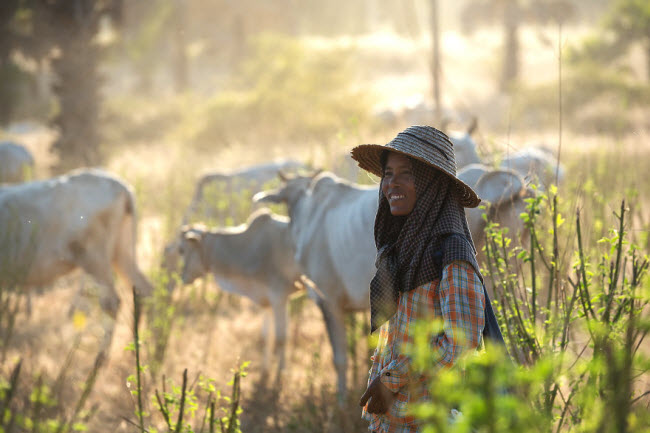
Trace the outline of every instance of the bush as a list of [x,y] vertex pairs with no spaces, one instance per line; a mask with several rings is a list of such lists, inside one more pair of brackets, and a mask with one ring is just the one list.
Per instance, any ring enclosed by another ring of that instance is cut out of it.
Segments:
[[[634,109],[649,110],[650,86],[637,80],[625,70],[618,68],[605,68],[592,62],[583,62],[569,69],[562,76],[562,115],[569,129],[594,133],[620,134],[635,126]],[[552,82],[531,86],[521,85],[514,90],[515,97],[513,101],[512,116],[512,124],[522,128],[555,127],[558,122],[558,81]]]
[[[574,232],[576,241],[573,245],[558,241],[565,238],[568,225],[558,211],[557,190],[552,189],[549,194],[530,199],[528,211],[522,217],[531,230],[531,245],[529,250],[504,248],[509,241],[498,227],[489,225],[486,249],[489,266],[484,272],[495,284],[496,304],[509,355],[492,346],[477,355],[469,355],[453,369],[433,373],[430,388],[433,401],[420,404],[413,410],[434,431],[467,432],[560,432],[647,432],[650,416],[641,403],[650,393],[641,386],[650,368],[650,360],[641,348],[645,337],[650,331],[650,318],[647,307],[650,302],[650,280],[648,276],[648,256],[627,240],[627,209],[624,202],[616,214],[618,226],[592,248],[583,240],[580,213],[576,213]],[[429,338],[437,333],[435,324],[422,327],[413,353],[415,361],[423,368],[431,372],[436,356],[427,350]],[[562,257],[573,257],[569,270],[562,266]],[[450,422],[451,408],[458,409],[462,414]]]

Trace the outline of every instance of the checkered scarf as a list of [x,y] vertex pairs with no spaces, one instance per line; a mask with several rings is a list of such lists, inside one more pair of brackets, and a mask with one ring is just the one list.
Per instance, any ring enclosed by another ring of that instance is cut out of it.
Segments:
[[374,232],[377,251],[376,265],[377,271],[370,285],[371,323],[371,333],[375,330],[396,313],[400,292],[413,290],[421,285],[441,277],[442,271],[447,264],[455,260],[463,260],[471,264],[482,280],[476,260],[476,252],[467,223],[463,207],[454,195],[453,181],[439,171],[417,160],[410,158],[415,179],[416,201],[414,208],[409,215],[400,217],[391,215],[389,203],[379,188],[379,205],[375,221]]

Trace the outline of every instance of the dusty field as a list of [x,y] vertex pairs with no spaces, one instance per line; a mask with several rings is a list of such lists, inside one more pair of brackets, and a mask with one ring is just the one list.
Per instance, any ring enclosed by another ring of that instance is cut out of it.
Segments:
[[[331,360],[331,351],[320,313],[310,300],[294,301],[289,324],[286,370],[278,387],[272,387],[273,379],[262,374],[262,310],[246,300],[217,297],[217,289],[211,282],[204,286],[198,284],[175,291],[172,330],[162,368],[155,378],[146,375],[146,398],[150,413],[158,412],[152,404],[153,391],[161,386],[163,374],[179,386],[185,367],[191,380],[201,375],[216,379],[217,388],[229,395],[230,370],[242,361],[250,361],[249,374],[242,381],[242,432],[278,431],[314,432],[365,431],[356,402],[364,387],[368,363],[367,343],[362,339],[356,351],[356,373],[351,366],[349,375],[350,395],[342,410],[337,407],[333,391],[336,379]],[[191,153],[179,143],[137,143],[110,158],[106,168],[120,175],[135,187],[140,209],[139,238],[139,259],[144,270],[151,274],[155,273],[162,248],[190,197],[185,194],[199,175],[210,169],[240,166],[273,158],[290,156],[324,165],[334,152],[344,152],[357,143],[353,136],[326,147],[318,143],[301,145],[280,143],[252,150],[236,146],[210,153]],[[73,402],[92,366],[101,330],[93,321],[100,311],[91,295],[87,300],[85,325],[66,316],[80,278],[73,276],[57,282],[56,286],[32,297],[33,313],[29,317],[24,310],[17,316],[16,330],[1,372],[6,373],[18,358],[23,358],[28,371],[55,378],[78,337],[81,341],[72,358],[73,368],[66,379],[65,396]],[[499,42],[493,34],[479,33],[469,40],[452,33],[444,39],[449,66],[445,71],[446,100],[459,108],[482,114],[479,140],[482,152],[507,151],[528,142],[544,141],[557,147],[559,133],[555,130],[531,131],[509,135],[504,127],[509,102],[496,98],[493,106],[474,107],[472,102],[476,95],[489,102],[490,83],[484,77],[494,78],[496,64],[490,52]],[[101,372],[87,406],[97,410],[87,423],[90,432],[126,432],[135,430],[124,418],[135,421],[135,402],[126,379],[135,372],[133,352],[124,350],[132,340],[132,306],[127,288],[121,283],[122,303],[108,363]],[[575,169],[564,187],[574,207],[584,200],[579,169],[591,170],[584,164],[588,156],[610,149],[618,149],[625,157],[612,162],[613,170],[626,170],[620,173],[609,173],[614,182],[597,186],[608,190],[607,198],[625,195],[626,188],[640,189],[639,208],[650,204],[644,176],[650,151],[648,132],[634,132],[618,140],[567,132],[563,133],[563,161]],[[380,43],[390,46],[381,57],[375,48],[362,51],[374,65],[401,65],[381,74],[370,68],[367,77],[382,106],[400,104],[429,87],[425,42],[391,39]],[[526,47],[539,55],[525,57],[524,72],[536,80],[554,72],[556,54],[552,45],[544,45],[536,34],[525,32]],[[16,134],[36,155],[38,177],[46,177],[54,160],[47,150],[53,137],[45,129],[27,134]],[[364,142],[385,141],[393,136],[392,130],[362,137]],[[378,44],[377,40],[365,39],[355,42],[360,46]],[[646,229],[647,220],[637,221],[639,233]],[[144,353],[151,349],[151,341],[144,337]],[[582,30],[578,29],[567,37],[577,37]],[[614,210],[617,205],[612,199],[607,205]],[[357,320],[367,320],[366,315],[358,314]],[[419,58],[419,62],[408,62],[407,58]],[[86,286],[92,288],[92,282],[86,280]]]

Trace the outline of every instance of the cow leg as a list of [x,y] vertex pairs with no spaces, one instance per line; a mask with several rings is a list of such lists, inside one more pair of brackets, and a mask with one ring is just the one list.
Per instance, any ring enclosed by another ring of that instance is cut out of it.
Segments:
[[94,255],[91,253],[85,252],[76,257],[79,265],[84,271],[91,275],[98,284],[100,289],[99,300],[102,311],[102,316],[100,322],[104,331],[104,337],[100,345],[99,357],[105,357],[111,344],[116,319],[120,304],[120,300],[115,289],[113,273],[108,259],[100,254]]
[[269,361],[271,348],[270,345],[271,342],[269,329],[270,327],[270,312],[268,308],[264,308],[263,313],[263,320],[262,324],[261,337],[264,345],[264,349],[262,365],[262,376],[265,377],[267,376],[269,369]]
[[135,239],[135,221],[131,215],[122,221],[120,228],[120,232],[113,253],[113,262],[116,266],[117,270],[135,287],[136,293],[140,296],[150,296],[153,292],[153,287],[148,280],[140,270],[137,265],[135,251],[135,243],[138,239]]
[[79,275],[78,282],[78,286],[76,290],[70,305],[68,312],[68,318],[73,317],[76,311],[82,309],[81,302],[83,298],[87,296],[85,276],[83,275]]
[[272,304],[272,306],[274,317],[274,358],[278,360],[277,375],[278,378],[280,373],[285,368],[285,349],[287,330],[287,298],[278,300]]
[[347,354],[346,345],[346,334],[344,313],[339,306],[321,299],[318,304],[321,309],[328,333],[333,352],[333,360],[337,376],[337,397],[340,404],[345,400],[347,386],[346,381]]
[[117,264],[118,269],[129,281],[136,289],[136,293],[140,296],[150,296],[153,292],[153,287],[149,281],[140,270],[136,264],[135,261],[129,258],[124,258],[118,257]]

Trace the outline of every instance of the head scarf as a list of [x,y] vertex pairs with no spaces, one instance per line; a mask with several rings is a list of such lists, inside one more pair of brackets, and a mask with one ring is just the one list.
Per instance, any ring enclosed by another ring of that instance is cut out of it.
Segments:
[[463,260],[469,262],[481,278],[476,258],[476,253],[463,208],[456,196],[451,179],[438,170],[410,157],[415,180],[416,202],[411,214],[404,216],[393,216],[390,211],[390,206],[380,187],[379,196],[379,205],[375,221],[374,232],[377,251],[376,265],[377,271],[370,285],[371,323],[371,333],[375,330],[396,313],[400,292],[409,291],[421,285],[441,277],[443,267],[453,260]]

